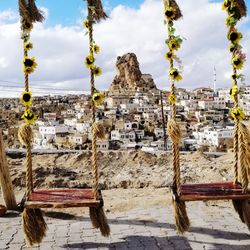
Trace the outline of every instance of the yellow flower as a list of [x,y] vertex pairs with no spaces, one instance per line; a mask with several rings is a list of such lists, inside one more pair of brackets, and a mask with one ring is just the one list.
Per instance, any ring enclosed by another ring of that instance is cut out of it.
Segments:
[[167,61],[168,60],[172,60],[174,56],[173,52],[169,51],[170,52],[167,52],[165,57]]
[[95,67],[92,67],[93,72],[95,76],[100,76],[102,73],[102,71],[100,67],[93,66]]
[[236,74],[232,74],[231,76],[232,80],[236,80],[237,79],[237,75]]
[[102,104],[104,97],[104,96],[101,92],[97,91],[95,91],[92,97],[92,99],[95,105],[97,105],[97,106]]
[[236,102],[237,101],[238,91],[238,86],[235,84],[234,83],[230,91],[230,97]]
[[25,57],[23,60],[24,69],[22,70],[26,73],[29,74],[33,72],[34,72],[34,70],[37,66],[37,62],[36,64],[35,59],[34,57],[31,58]]
[[93,51],[96,55],[97,54],[100,52],[100,47],[99,46],[95,44],[93,47]]
[[242,60],[242,59],[239,55],[235,55],[232,60],[232,64],[234,68],[238,69],[242,69],[243,68],[244,60]]
[[24,113],[21,118],[25,120],[24,121],[28,124],[32,124],[30,125],[34,124],[35,120],[36,122],[37,116],[29,109],[27,109]]
[[32,92],[30,91],[24,91],[21,95],[20,99],[24,106],[30,106],[32,101],[32,95],[31,97]]
[[222,9],[224,10],[228,10],[230,8],[231,4],[231,0],[224,0],[223,4],[222,5]]
[[180,48],[180,44],[178,40],[174,39],[171,39],[168,44],[168,45],[171,51],[172,50],[178,50]]
[[236,121],[240,120],[244,120],[245,118],[245,114],[242,109],[238,107],[239,108],[234,108],[231,110],[231,114],[232,118]]
[[175,9],[169,6],[168,5],[165,9],[165,16],[169,21],[174,20],[176,12],[175,13]]
[[174,68],[171,68],[169,71],[169,77],[173,80],[178,81],[182,80],[182,77],[179,72],[178,69]]
[[242,38],[242,36],[243,38],[242,33],[238,32],[237,29],[233,28],[229,31],[228,36],[228,41],[229,39],[232,43],[237,44],[238,44],[238,43]]
[[168,99],[171,104],[176,104],[176,95],[172,94],[168,96]]
[[230,44],[230,52],[232,53],[237,49],[237,45],[235,44]]
[[87,68],[89,68],[93,67],[95,60],[95,59],[92,54],[89,54],[85,59],[85,63]]
[[88,29],[89,29],[90,25],[89,21],[88,20],[84,20],[86,21],[83,21],[83,26]]
[[33,48],[33,44],[30,42],[25,42],[24,45],[24,50],[27,51],[32,49]]

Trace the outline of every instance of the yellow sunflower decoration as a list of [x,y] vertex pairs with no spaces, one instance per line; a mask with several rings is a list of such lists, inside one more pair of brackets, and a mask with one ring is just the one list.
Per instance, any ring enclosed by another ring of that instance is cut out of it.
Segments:
[[167,52],[165,57],[167,61],[168,60],[170,60],[168,61],[173,60],[174,56],[173,52],[172,51],[168,51],[170,52]]
[[230,44],[230,48],[229,49],[231,53],[234,53],[237,48],[237,45],[235,44]]
[[27,51],[31,50],[33,48],[33,44],[30,42],[25,42],[24,45],[24,50]]
[[32,92],[30,91],[24,91],[21,95],[20,99],[24,106],[31,106],[32,98]]
[[178,70],[179,69],[173,68],[172,67],[169,71],[169,76],[172,80],[177,81],[181,81],[182,79],[182,77]]
[[236,121],[240,120],[244,120],[245,118],[245,114],[241,108],[239,107],[235,108],[234,107],[231,111],[231,115],[234,120]]
[[169,102],[172,104],[176,104],[176,103],[177,100],[176,95],[172,94],[171,93],[168,97]]
[[176,12],[174,8],[170,6],[166,6],[165,11],[165,16],[167,19],[167,20],[171,21],[175,19]]
[[238,69],[242,69],[243,68],[244,60],[239,56],[241,55],[235,55],[232,59],[232,64],[234,68]]
[[177,51],[180,47],[181,44],[179,40],[177,39],[170,39],[168,43],[169,49],[172,50],[176,50]]
[[90,68],[94,66],[95,59],[92,54],[89,54],[85,59],[85,64],[87,68]]
[[231,77],[233,81],[234,79],[234,81],[238,78],[237,74],[232,74]]
[[30,58],[26,57],[23,59],[23,63],[24,67],[23,69],[24,73],[30,74],[30,73],[34,72],[34,70],[37,66],[37,64],[34,57]]
[[230,91],[230,96],[235,102],[237,100],[238,92],[238,86],[235,84],[234,83]]
[[100,76],[102,73],[102,71],[100,67],[98,67],[94,66],[92,69],[95,76]]
[[222,9],[224,10],[228,10],[231,6],[232,2],[231,4],[231,0],[224,0],[223,4],[222,5]]
[[94,95],[93,93],[92,99],[95,105],[97,106],[102,105],[104,97],[104,95],[100,92],[96,90],[95,89]]
[[89,21],[87,20],[86,19],[83,23],[83,26],[88,29],[89,29],[90,25]]
[[238,32],[236,28],[231,28],[228,34],[228,40],[229,40],[234,44],[238,44],[240,40],[241,40],[243,36],[242,37],[242,33]]
[[99,46],[95,44],[93,47],[93,51],[96,55],[97,54],[100,52],[100,47]]
[[28,109],[27,109],[22,116],[22,118],[26,123],[31,125],[34,124],[37,118],[37,115],[34,114],[32,110]]

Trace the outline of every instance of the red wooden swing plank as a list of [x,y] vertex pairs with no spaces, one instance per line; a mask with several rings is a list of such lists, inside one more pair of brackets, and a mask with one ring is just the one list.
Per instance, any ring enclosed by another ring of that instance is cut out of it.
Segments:
[[189,201],[210,200],[222,200],[243,199],[250,199],[250,190],[246,193],[242,193],[242,189],[240,185],[232,183],[233,182],[227,182],[225,183],[207,183],[185,184],[181,186],[181,194],[180,199],[184,201]]
[[43,189],[41,190],[36,190],[32,192],[25,203],[25,207],[28,208],[57,208],[78,207],[96,207],[100,206],[101,202],[102,201],[94,199],[94,194],[92,189]]
[[184,184],[181,186],[185,188],[192,187],[190,188],[200,187],[198,188],[203,187],[215,187],[213,188],[219,187],[230,188],[241,189],[241,186],[238,184],[235,185],[233,182],[220,182],[216,183],[212,182],[213,183],[196,183],[188,184]]

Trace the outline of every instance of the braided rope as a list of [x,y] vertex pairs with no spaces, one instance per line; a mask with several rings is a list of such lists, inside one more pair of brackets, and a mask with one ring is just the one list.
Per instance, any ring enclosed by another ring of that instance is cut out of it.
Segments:
[[238,182],[238,155],[239,147],[239,143],[238,139],[239,139],[238,133],[239,129],[239,123],[238,120],[235,124],[234,133],[234,147],[233,149],[234,163],[233,167],[234,171],[234,184],[237,184]]
[[[177,111],[176,104],[173,104],[172,109],[172,118],[174,122],[174,125],[176,129],[175,132],[172,128],[172,132],[170,129],[169,133],[172,134],[173,138],[172,140],[173,144],[173,150],[172,148],[173,156],[173,160],[174,172],[173,181],[178,195],[182,194],[181,193],[180,189],[181,181],[180,170],[179,151],[179,144],[181,136],[180,130],[178,124],[176,123],[176,119]],[[171,89],[171,94],[175,95],[175,88],[174,84],[172,84]]]
[[[179,145],[181,138],[181,133],[180,128],[177,122],[176,121],[177,108],[175,103],[173,103],[172,106],[172,110],[171,119],[168,123],[168,132],[172,142],[172,146],[173,164],[173,168],[174,172],[173,179],[173,184],[175,191],[176,191],[178,196],[181,194],[181,180],[180,169],[179,150]],[[171,88],[171,95],[175,95],[175,87],[174,83],[172,83]],[[171,62],[172,66],[173,62]]]
[[[25,91],[27,91],[28,93],[29,89],[29,77],[28,73],[24,73],[25,83]],[[24,57],[28,57],[28,51],[24,50]],[[23,42],[23,44],[27,41],[24,39]]]
[[[31,148],[32,148],[31,144],[32,136],[32,130],[30,126],[26,125],[22,127],[21,127],[19,131],[19,137],[22,138],[21,141],[26,148],[26,158],[25,162],[26,170],[26,181],[27,197],[33,190],[33,184],[32,165],[32,153]],[[29,77],[28,73],[24,73],[25,87],[25,91],[29,92]],[[24,57],[28,57],[28,51],[24,49]],[[28,40],[28,39],[24,37],[23,40],[23,46]],[[28,107],[26,107],[26,110],[30,108]]]
[[[96,118],[95,117],[95,105],[93,100],[91,100],[92,122],[92,155],[91,159],[92,171],[93,181],[94,197],[96,198],[98,197],[99,179],[98,173],[97,158],[97,131],[94,126]],[[90,54],[93,55],[92,45],[94,41],[93,38],[93,29],[92,22],[90,23],[89,32],[89,38]],[[95,89],[95,84],[94,73],[92,69],[90,69],[90,76],[91,92],[91,96],[93,96]],[[90,8],[88,8],[89,16],[90,17],[92,16],[92,12]]]
[[24,145],[26,148],[26,158],[25,162],[26,170],[26,184],[27,194],[29,195],[33,190],[33,184],[32,165],[32,157],[31,146],[31,142],[33,135],[31,126],[30,126],[26,124],[22,124],[19,129],[18,132],[19,139],[23,146]]
[[247,166],[247,156],[246,158],[248,151],[247,153],[248,139],[248,133],[247,129],[244,124],[240,123],[239,130],[239,142],[240,140],[239,147],[239,158],[241,169],[241,181],[243,193],[246,193],[247,191],[248,185]]

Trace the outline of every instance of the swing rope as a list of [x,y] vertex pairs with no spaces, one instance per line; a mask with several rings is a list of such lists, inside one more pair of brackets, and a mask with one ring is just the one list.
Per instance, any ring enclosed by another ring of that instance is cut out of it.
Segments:
[[[94,117],[96,116],[95,111],[95,104],[93,100],[91,100],[92,121],[92,158],[91,163],[92,161],[92,166],[93,184],[94,194],[95,200],[98,196],[99,180],[98,172],[97,159],[97,135],[95,127],[93,126],[95,123],[96,118]],[[90,54],[93,58],[94,55],[93,50],[93,45],[94,41],[93,36],[93,28],[92,24],[90,24],[89,31],[89,45],[90,43],[89,49]],[[90,68],[90,76],[91,92],[91,96],[93,96],[95,91],[95,82],[94,73],[92,68]],[[89,17],[90,17],[92,12],[90,8],[88,8],[89,12]]]
[[[96,123],[96,105],[102,104],[103,96],[100,92],[96,90],[95,85],[95,76],[101,75],[101,68],[94,66],[95,59],[94,54],[99,52],[100,49],[98,45],[96,45],[93,36],[93,25],[94,23],[106,18],[107,16],[103,10],[101,0],[87,0],[88,6],[88,15],[87,20],[82,24],[88,29],[89,39],[89,54],[85,60],[86,67],[90,69],[90,79],[91,95],[92,127],[92,154],[91,161],[93,181],[93,190],[95,199],[101,199],[99,192],[99,180],[97,158],[97,137],[103,137],[103,130],[100,125]],[[95,228],[99,228],[103,236],[108,237],[110,234],[110,228],[107,221],[106,216],[103,209],[103,201],[100,207],[90,207],[89,211],[92,224]]]
[[[245,114],[243,110],[239,107],[239,99],[238,80],[241,80],[243,76],[237,72],[242,69],[246,58],[245,54],[242,51],[242,47],[239,43],[243,36],[236,28],[238,21],[247,15],[247,11],[246,6],[244,0],[224,0],[222,5],[222,9],[226,11],[228,15],[226,20],[226,24],[228,28],[228,33],[227,37],[230,42],[230,52],[232,57],[231,62],[233,70],[233,74],[231,76],[233,82],[232,87],[230,91],[230,97],[234,102],[234,106],[231,111],[231,115],[234,120],[235,124],[234,135],[234,145],[233,150],[234,162],[233,166],[234,176],[234,184],[241,184],[243,193],[247,193],[249,180],[248,173],[250,166],[249,156],[250,152],[250,145],[249,147],[250,136],[249,132],[247,128],[242,121],[245,119]],[[233,200],[233,205],[240,218],[248,227],[250,230],[250,215],[249,211],[250,209],[249,205],[248,200]]]
[[179,199],[181,192],[180,158],[179,149],[181,139],[181,132],[180,127],[176,120],[177,112],[176,99],[177,101],[175,82],[182,80],[182,77],[179,70],[174,67],[174,60],[180,61],[174,53],[180,48],[182,41],[180,37],[175,34],[175,30],[173,22],[177,20],[182,17],[181,11],[175,0],[164,0],[165,14],[165,18],[164,22],[167,24],[168,32],[168,38],[166,41],[169,50],[166,54],[166,58],[170,64],[169,77],[172,83],[171,86],[171,90],[170,94],[168,98],[171,106],[171,118],[167,125],[167,130],[172,142],[173,168],[174,175],[173,176],[173,184],[172,188],[173,194],[173,200],[175,219],[177,231],[182,234],[189,229],[190,225],[189,219],[187,215],[186,209],[185,202]]
[[[21,21],[21,26],[22,34],[21,38],[23,41],[24,57],[23,61],[24,81],[24,91],[21,96],[21,101],[25,108],[24,114],[21,116],[25,123],[20,126],[18,133],[19,138],[21,143],[25,146],[26,150],[26,158],[25,162],[26,168],[26,198],[28,199],[33,190],[32,160],[32,144],[33,134],[31,125],[33,125],[37,117],[33,112],[31,108],[32,102],[32,96],[31,92],[29,88],[29,75],[33,72],[37,65],[34,58],[29,58],[28,51],[32,49],[33,45],[30,41],[30,33],[33,27],[33,22],[41,22],[44,18],[42,12],[36,7],[35,0],[19,0],[19,10]],[[42,240],[46,233],[47,227],[40,209],[34,209],[24,208],[22,219],[22,225],[26,240],[29,245],[39,244]]]

